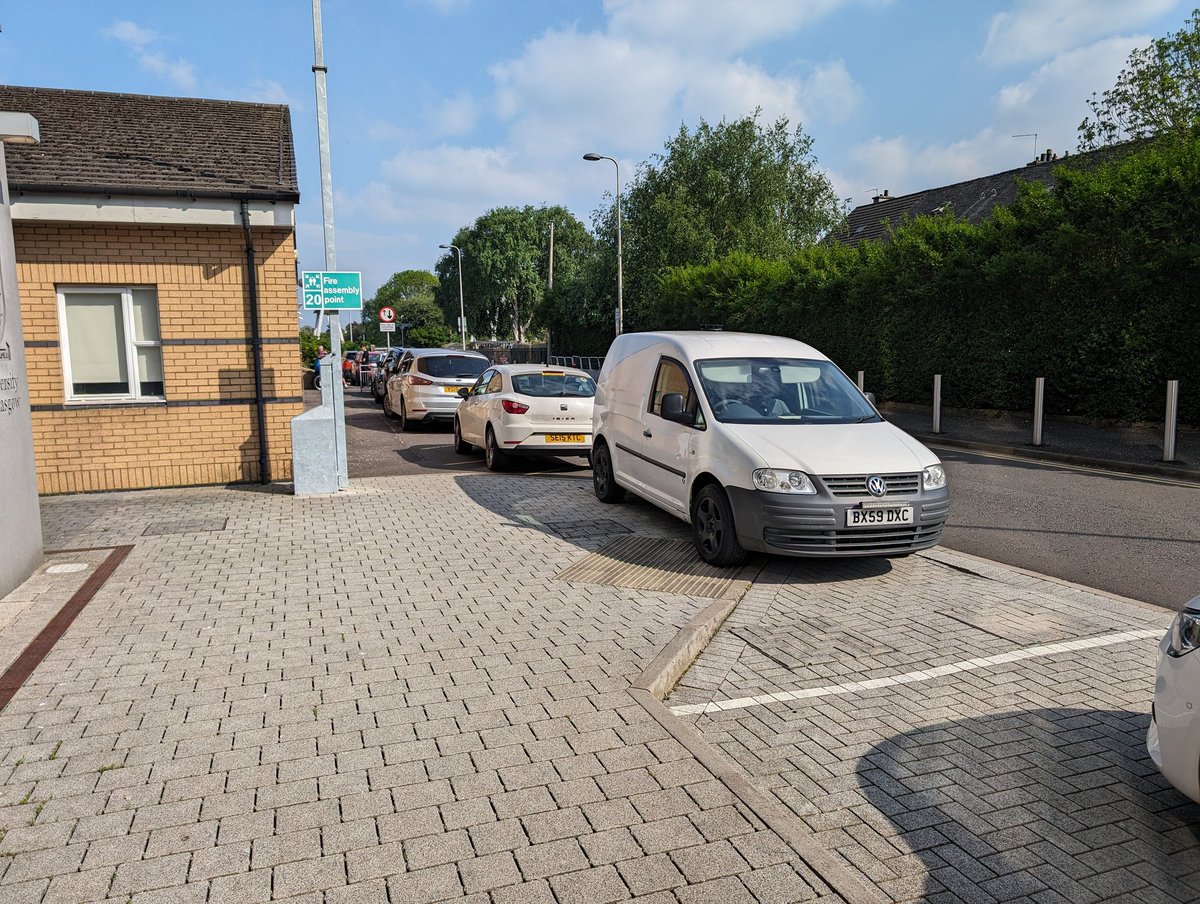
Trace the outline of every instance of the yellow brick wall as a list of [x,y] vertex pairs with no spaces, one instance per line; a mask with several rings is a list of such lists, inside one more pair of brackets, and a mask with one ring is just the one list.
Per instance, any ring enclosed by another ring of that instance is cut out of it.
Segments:
[[[15,222],[14,233],[39,487],[44,494],[259,480],[259,452],[243,237],[240,228],[116,225]],[[82,285],[154,286],[158,292],[166,401],[102,406],[66,404],[57,307],[57,288]],[[288,229],[254,229],[263,363],[263,389],[267,402],[267,436],[272,479],[291,479],[290,419],[301,411],[301,370],[297,337],[294,236]]]

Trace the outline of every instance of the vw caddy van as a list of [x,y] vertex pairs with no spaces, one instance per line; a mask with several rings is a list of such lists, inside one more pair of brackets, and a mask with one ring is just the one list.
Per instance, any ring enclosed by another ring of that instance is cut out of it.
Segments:
[[898,556],[936,545],[950,509],[945,469],[932,451],[881,417],[872,403],[834,363],[814,348],[795,340],[767,335],[715,332],[626,333],[615,338],[600,372],[593,412],[593,467],[595,495],[604,503],[620,502],[627,490],[690,523],[697,551],[704,560],[719,567],[740,564],[748,550],[796,556]]

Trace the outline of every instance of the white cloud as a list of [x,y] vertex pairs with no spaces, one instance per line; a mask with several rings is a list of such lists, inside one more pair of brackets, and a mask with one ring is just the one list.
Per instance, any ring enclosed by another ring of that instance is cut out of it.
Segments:
[[474,99],[463,91],[443,101],[430,115],[432,133],[438,136],[460,135],[468,133],[474,128],[478,114],[478,107]]
[[894,196],[1022,166],[1034,157],[1034,138],[1013,136],[1036,133],[1036,152],[1052,149],[1060,155],[1073,151],[1077,145],[1077,125],[1090,112],[1085,103],[1092,91],[1112,85],[1130,51],[1149,42],[1145,36],[1110,38],[1060,55],[1033,71],[1025,80],[1002,86],[992,99],[992,123],[969,137],[945,144],[925,143],[903,136],[877,136],[852,148],[847,155],[851,172],[839,174],[838,190],[852,194],[854,204],[862,204],[875,187],[890,189]]
[[1100,37],[1145,24],[1168,12],[1177,5],[1177,0],[1019,0],[1012,11],[997,14],[990,20],[987,40],[981,55],[986,61],[1003,64],[1045,59],[1095,40]]
[[305,103],[300,99],[292,96],[279,81],[271,79],[253,79],[240,93],[240,97],[246,100],[262,103],[281,104],[288,105],[293,111],[305,109]]
[[116,40],[125,45],[137,61],[140,67],[166,80],[177,89],[185,91],[194,91],[198,83],[194,65],[190,61],[179,57],[171,59],[162,51],[151,47],[160,40],[159,34],[127,20],[119,20],[101,32],[105,37]]

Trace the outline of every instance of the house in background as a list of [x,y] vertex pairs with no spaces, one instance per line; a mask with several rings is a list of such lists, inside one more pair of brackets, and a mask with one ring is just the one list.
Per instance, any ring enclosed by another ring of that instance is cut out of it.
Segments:
[[[935,216],[949,210],[959,219],[975,224],[985,220],[996,206],[1008,206],[1016,200],[1018,181],[1039,182],[1053,188],[1055,167],[1068,162],[1048,149],[1026,166],[949,185],[893,197],[886,190],[872,199],[872,203],[859,206],[849,213],[844,227],[830,233],[824,241],[834,241],[853,246],[868,240],[887,240],[889,227],[898,227],[906,220],[912,220],[922,216]],[[1098,152],[1071,157],[1069,161],[1085,160]]]
[[8,173],[39,492],[52,493],[291,479],[290,419],[302,410],[296,312],[295,206],[299,199],[289,109],[279,105],[0,86],[0,108],[30,113],[40,124],[41,144],[9,147]]

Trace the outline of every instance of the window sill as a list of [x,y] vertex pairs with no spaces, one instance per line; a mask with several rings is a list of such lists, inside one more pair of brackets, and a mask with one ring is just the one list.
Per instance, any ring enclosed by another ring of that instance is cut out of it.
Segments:
[[98,397],[86,399],[66,399],[62,406],[67,409],[127,407],[160,407],[166,405],[166,399],[162,397],[142,398],[135,399],[129,398],[102,398]]

